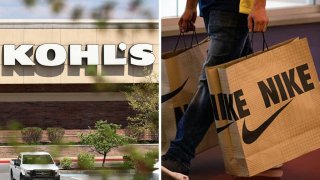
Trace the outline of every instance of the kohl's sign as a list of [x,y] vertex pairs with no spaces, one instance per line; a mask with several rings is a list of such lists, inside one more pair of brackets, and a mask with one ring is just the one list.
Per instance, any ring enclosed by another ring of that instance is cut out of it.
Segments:
[[[39,63],[41,65],[49,67],[58,66],[64,64],[68,56],[69,64],[71,66],[77,66],[84,65],[82,61],[86,61],[86,65],[99,65],[99,56],[102,60],[102,65],[123,65],[130,64],[136,66],[148,66],[154,63],[155,59],[153,52],[153,46],[149,44],[136,44],[130,47],[128,51],[128,57],[125,57],[124,53],[128,46],[124,43],[121,43],[117,45],[102,45],[102,55],[99,54],[99,45],[95,44],[86,45],[84,50],[82,50],[82,45],[76,44],[69,45],[69,49],[68,54],[66,50],[63,45],[57,44],[43,44],[37,47],[35,51],[34,57],[34,61],[30,58],[33,54],[33,49],[34,45],[28,44],[23,44],[17,47],[15,45],[7,44],[3,44],[3,66],[13,66],[18,63],[23,66],[32,66],[36,65],[35,62]],[[117,54],[123,54],[124,57],[118,57]]]

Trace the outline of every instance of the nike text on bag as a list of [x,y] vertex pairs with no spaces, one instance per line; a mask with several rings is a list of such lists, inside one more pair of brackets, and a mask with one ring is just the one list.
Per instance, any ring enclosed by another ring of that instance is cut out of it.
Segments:
[[[206,52],[209,41],[206,40],[191,48],[183,49],[168,53],[162,54],[162,68],[161,72],[162,86],[162,125],[162,152],[166,152],[170,143],[175,137],[177,124],[184,112],[197,88],[198,83],[202,66],[207,53]],[[199,153],[217,145],[218,139],[214,124],[213,124],[196,150],[196,153]]]
[[214,107],[214,116],[218,134],[219,142],[223,152],[226,170],[230,174],[238,176],[252,176],[317,149],[320,147],[320,90],[318,78],[308,44],[306,39],[294,39],[282,43],[275,46],[264,52],[260,52],[247,57],[214,67],[206,68],[206,72],[211,96],[211,101]]

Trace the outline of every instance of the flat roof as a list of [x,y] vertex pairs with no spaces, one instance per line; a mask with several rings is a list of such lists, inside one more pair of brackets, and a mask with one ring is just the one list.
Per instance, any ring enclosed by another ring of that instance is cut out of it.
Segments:
[[70,20],[72,19],[0,19],[0,29],[7,29],[11,28],[20,29],[36,28],[63,29],[77,29],[81,28],[82,29],[159,29],[159,19],[118,19],[114,20],[114,19],[103,21],[92,19]]

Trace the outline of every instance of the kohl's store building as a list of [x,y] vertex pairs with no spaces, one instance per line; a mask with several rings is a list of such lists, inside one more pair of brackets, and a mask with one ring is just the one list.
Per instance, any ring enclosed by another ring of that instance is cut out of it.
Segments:
[[[98,120],[106,120],[112,123],[121,124],[124,128],[127,124],[127,117],[133,114],[124,94],[126,87],[138,83],[146,83],[146,76],[158,73],[158,58],[159,54],[158,27],[157,21],[149,20],[131,20],[111,21],[104,27],[98,27],[95,21],[39,20],[0,20],[0,52],[1,56],[0,75],[0,125],[3,129],[10,121],[20,122],[24,127],[36,126],[44,129],[48,127],[62,127],[66,129],[86,129]],[[158,83],[158,79],[152,79],[152,83]],[[150,74],[145,74],[147,69]]]

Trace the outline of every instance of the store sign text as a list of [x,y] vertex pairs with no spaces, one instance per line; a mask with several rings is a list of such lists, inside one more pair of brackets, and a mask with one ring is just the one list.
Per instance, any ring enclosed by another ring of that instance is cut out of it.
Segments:
[[58,66],[64,64],[68,55],[69,65],[74,66],[84,65],[83,61],[86,61],[86,65],[99,65],[99,56],[102,60],[102,65],[126,65],[129,60],[129,64],[137,66],[147,66],[153,64],[155,60],[155,57],[153,53],[153,46],[149,44],[136,44],[130,47],[128,51],[129,57],[117,57],[117,52],[123,52],[127,49],[127,45],[125,43],[121,43],[118,45],[102,45],[102,55],[99,54],[99,45],[94,44],[85,46],[85,50],[82,50],[82,46],[78,44],[69,45],[69,54],[66,50],[63,45],[57,44],[43,44],[37,47],[34,53],[34,61],[30,58],[33,52],[34,45],[28,44],[24,44],[17,47],[14,45],[3,45],[3,65],[8,66],[13,66],[18,63],[24,66],[33,66],[36,62],[44,66],[52,67],[53,66]]

